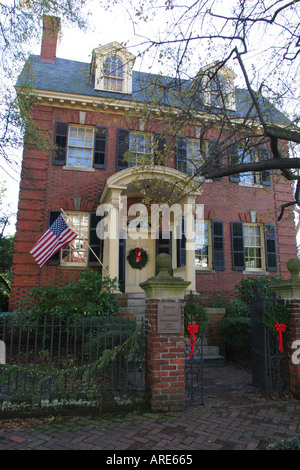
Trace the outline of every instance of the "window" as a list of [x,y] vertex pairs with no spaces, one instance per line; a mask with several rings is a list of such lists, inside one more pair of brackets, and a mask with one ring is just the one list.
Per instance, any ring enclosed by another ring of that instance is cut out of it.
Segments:
[[140,164],[148,164],[155,163],[153,164],[165,165],[166,141],[164,134],[153,133],[155,134],[131,131],[124,129],[118,129],[117,148],[117,169],[120,170]]
[[88,252],[89,230],[89,214],[77,213],[68,213],[70,224],[79,235],[68,245],[64,247],[61,251],[61,257],[60,259],[61,265],[86,266],[88,261]]
[[245,269],[252,270],[261,269],[265,269],[265,264],[263,260],[263,239],[262,226],[253,224],[244,224],[244,243],[245,265]]
[[152,155],[152,138],[151,134],[147,134],[130,132],[129,139],[129,150],[128,165],[129,167],[136,166],[138,163],[143,164],[150,164]]
[[67,165],[75,168],[82,169],[94,167],[95,168],[104,168],[106,163],[107,129],[103,127],[73,126],[66,123],[58,122],[55,127],[55,146],[53,163],[57,165]]
[[93,142],[94,134],[94,129],[91,128],[77,127],[70,126],[69,134],[67,164],[73,166],[90,167],[92,163]]
[[[269,155],[269,150],[266,148],[260,147],[257,149],[246,149],[240,146],[230,144],[229,149],[229,166],[235,166],[239,164],[265,160],[270,158]],[[271,174],[270,170],[264,170],[260,172],[256,172],[252,171],[238,174],[230,176],[230,181],[244,183],[252,185],[255,184],[267,185],[271,185]]]
[[[103,242],[97,235],[97,225],[101,219],[95,212],[89,214],[81,212],[68,212],[72,224],[79,235],[72,243],[53,255],[50,260],[48,260],[47,265],[59,265],[67,267],[86,267],[87,265],[101,267],[98,259],[101,259],[103,250]],[[60,213],[60,211],[50,211],[49,216],[49,227],[56,220]],[[87,242],[89,245],[93,251],[88,249]]]
[[123,64],[120,58],[114,56],[110,56],[105,60],[104,69],[104,88],[109,91],[122,92],[123,88]]
[[263,271],[267,269],[269,271],[277,271],[276,238],[275,230],[274,226],[267,224],[244,223],[240,222],[231,222],[232,248],[232,254],[233,270],[259,271]]
[[210,221],[204,221],[202,222],[196,222],[196,226],[195,230],[196,234],[195,241],[195,266],[196,270],[203,269],[208,269],[212,267],[212,257],[211,230],[211,226]]
[[204,162],[204,156],[203,158],[204,151],[201,152],[199,139],[188,139],[185,137],[177,137],[177,169],[185,173],[193,175],[199,168]]
[[227,107],[226,86],[226,82],[225,78],[220,75],[216,75],[210,82],[211,88],[210,92],[211,96],[211,106],[220,108]]

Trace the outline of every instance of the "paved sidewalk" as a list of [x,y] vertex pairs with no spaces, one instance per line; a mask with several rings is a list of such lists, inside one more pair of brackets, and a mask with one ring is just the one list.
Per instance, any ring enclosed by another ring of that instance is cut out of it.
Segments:
[[0,419],[0,450],[103,450],[128,451],[145,450],[166,452],[171,451],[218,450],[264,450],[269,443],[279,438],[300,437],[300,400],[296,400],[291,397],[269,400],[262,396],[256,388],[251,385],[251,374],[230,365],[222,367],[205,369],[204,405],[188,406],[185,411],[159,414],[145,413],[130,413],[123,415],[104,415],[84,417],[80,416],[64,417],[36,420],[32,419],[8,421]]

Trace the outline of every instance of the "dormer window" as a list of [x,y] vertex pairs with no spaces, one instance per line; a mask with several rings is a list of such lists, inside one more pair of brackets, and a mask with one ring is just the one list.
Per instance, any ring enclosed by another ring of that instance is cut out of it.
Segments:
[[200,78],[203,100],[204,104],[209,107],[222,109],[235,110],[236,104],[234,81],[236,77],[235,73],[226,66],[219,67],[219,63],[215,63],[202,68],[197,75],[197,82]]
[[93,57],[91,67],[91,73],[95,80],[94,84],[95,90],[132,94],[132,68],[134,63],[135,57],[130,53],[121,45],[115,41],[105,46],[99,47],[93,51]]
[[104,69],[104,88],[109,91],[114,91],[123,92],[123,63],[121,59],[115,56],[110,56],[105,60]]

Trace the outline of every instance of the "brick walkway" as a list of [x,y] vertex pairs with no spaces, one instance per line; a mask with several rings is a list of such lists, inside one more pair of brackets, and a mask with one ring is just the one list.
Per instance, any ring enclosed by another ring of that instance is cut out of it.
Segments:
[[232,366],[205,369],[205,390],[204,405],[195,405],[187,407],[185,411],[162,414],[142,413],[130,413],[123,415],[104,415],[85,417],[75,416],[41,420],[33,424],[30,419],[11,423],[0,419],[0,450],[125,450],[129,451],[144,450],[167,452],[174,451],[213,450],[263,450],[271,442],[279,438],[300,437],[300,401],[290,397],[270,400],[262,397],[258,390],[251,385],[251,374]]

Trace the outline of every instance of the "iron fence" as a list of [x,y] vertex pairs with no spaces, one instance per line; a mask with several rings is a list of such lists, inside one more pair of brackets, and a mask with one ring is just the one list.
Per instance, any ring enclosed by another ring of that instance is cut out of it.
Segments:
[[145,385],[144,356],[144,324],[126,318],[118,317],[109,318],[91,317],[57,319],[53,317],[46,317],[34,320],[18,318],[0,318],[0,398],[9,395],[60,391],[67,392],[73,391],[80,392],[92,391],[96,392],[118,390],[143,390]]

